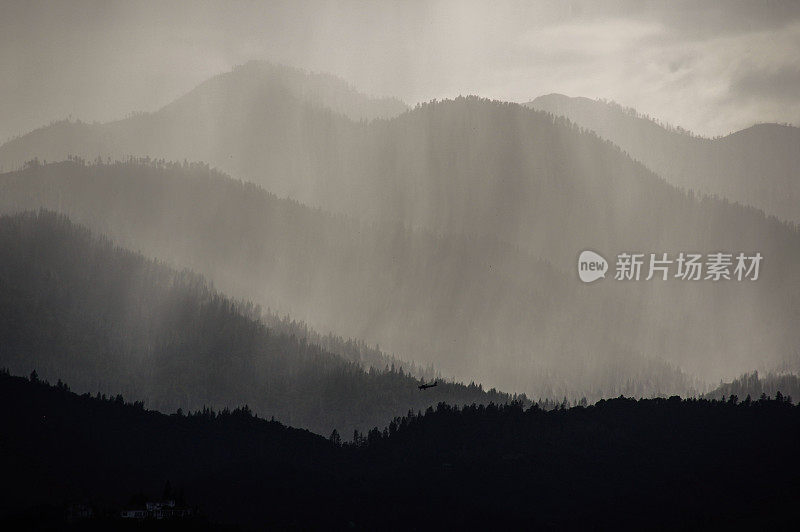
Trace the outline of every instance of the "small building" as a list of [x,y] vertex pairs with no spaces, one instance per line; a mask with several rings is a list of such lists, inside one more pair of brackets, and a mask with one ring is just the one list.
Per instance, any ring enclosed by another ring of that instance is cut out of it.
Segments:
[[92,518],[94,515],[94,510],[89,504],[75,503],[68,506],[66,518],[68,522],[72,522]]
[[120,517],[124,519],[145,519],[147,516],[147,510],[143,508],[141,509],[127,509],[121,511]]
[[167,519],[176,519],[189,517],[193,515],[193,510],[188,507],[176,505],[175,500],[167,500],[163,501],[150,501],[146,502],[144,508],[125,509],[121,512],[120,517],[124,519],[154,519],[158,520]]

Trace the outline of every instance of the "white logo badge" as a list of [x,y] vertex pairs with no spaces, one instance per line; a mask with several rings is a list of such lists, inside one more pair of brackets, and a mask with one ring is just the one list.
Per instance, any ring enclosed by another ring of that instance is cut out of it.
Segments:
[[605,278],[605,274],[608,269],[608,263],[602,256],[592,251],[586,250],[580,253],[578,261],[578,271],[580,279],[585,283],[590,283],[600,278]]

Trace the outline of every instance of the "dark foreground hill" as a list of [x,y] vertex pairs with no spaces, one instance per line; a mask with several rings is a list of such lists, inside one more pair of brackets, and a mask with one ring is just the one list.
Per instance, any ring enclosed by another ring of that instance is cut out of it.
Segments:
[[464,404],[475,402],[509,402],[513,397],[493,391],[485,392],[480,386],[441,382],[436,388],[419,392],[418,380],[395,368],[365,371],[362,365],[339,357],[306,340],[270,329],[261,322],[259,309],[250,304],[229,299],[209,287],[201,276],[188,271],[180,272],[95,237],[84,227],[73,225],[66,217],[48,212],[28,213],[0,218],[0,366],[25,375],[35,368],[44,378],[68,380],[79,391],[119,393],[162,411],[248,405],[258,414],[328,435],[332,430],[349,431],[387,424],[393,417],[443,401]]
[[[637,529],[786,528],[795,522],[800,486],[800,467],[796,458],[796,443],[800,433],[800,409],[784,400],[726,401],[666,399],[602,401],[593,406],[547,412],[518,405],[453,408],[443,404],[423,414],[395,420],[382,432],[376,430],[343,444],[252,417],[248,410],[167,416],[116,400],[74,395],[66,387],[0,374],[0,465],[3,470],[0,516],[6,526],[63,528],[64,509],[77,502],[93,508],[95,518],[73,523],[74,528],[120,528],[114,516],[134,498],[157,498],[168,481],[186,504],[197,509],[205,522],[241,525],[248,528],[454,529],[484,527]],[[162,523],[165,529],[182,523]]]

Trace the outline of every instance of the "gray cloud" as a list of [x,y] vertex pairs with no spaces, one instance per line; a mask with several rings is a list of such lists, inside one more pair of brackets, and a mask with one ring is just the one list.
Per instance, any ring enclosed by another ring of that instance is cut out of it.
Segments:
[[776,69],[760,69],[747,72],[734,80],[731,86],[731,92],[738,96],[772,101],[796,103],[800,92],[800,65],[783,65]]
[[135,111],[157,109],[211,76],[252,59],[264,59],[339,75],[369,94],[398,96],[409,103],[470,93],[521,102],[548,92],[608,98],[701,133],[720,134],[761,121],[794,121],[798,99],[782,89],[787,83],[774,77],[760,85],[748,80],[747,72],[790,72],[800,66],[800,2],[645,2],[628,0],[592,1],[491,2],[439,1],[432,2],[218,1],[171,2],[78,0],[73,2],[10,1],[0,4],[0,140],[69,115],[88,120],[111,120]]

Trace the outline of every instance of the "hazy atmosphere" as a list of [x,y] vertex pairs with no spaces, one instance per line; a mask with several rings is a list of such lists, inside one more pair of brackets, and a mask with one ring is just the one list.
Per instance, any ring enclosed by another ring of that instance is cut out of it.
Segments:
[[800,107],[800,2],[637,1],[441,2],[102,1],[0,2],[0,427],[0,467],[8,480],[0,489],[0,525],[16,528],[124,529],[122,521],[184,529],[426,529],[430,528],[661,529],[787,528],[800,494],[796,443],[800,430]]
[[610,99],[701,135],[726,134],[759,122],[800,123],[800,4],[791,0],[768,2],[660,1],[428,2],[229,1],[154,2],[98,1],[49,2],[6,0],[0,6],[0,66],[5,74],[0,81],[0,140],[69,116],[89,121],[118,119],[134,111],[155,111],[211,76],[254,58],[337,75],[367,94],[399,97],[408,104],[469,94],[522,103],[547,93]]
[[[455,3],[181,3],[66,3],[4,6],[2,123],[12,140],[0,145],[1,207],[8,214],[41,208],[58,212],[129,249],[203,276],[220,293],[303,323],[305,337],[332,334],[373,346],[376,370],[388,356],[444,376],[535,397],[593,399],[620,394],[699,394],[749,371],[797,370],[800,359],[797,313],[800,136],[795,121],[798,24],[792,3],[755,11],[750,3],[688,5],[680,10],[657,3],[548,3],[487,5]],[[606,256],[618,282],[617,254],[667,255],[727,253],[763,259],[751,283],[681,282],[673,272],[668,283],[577,283],[574,260],[586,248]],[[190,394],[165,401],[163,408],[203,406]],[[688,134],[680,125],[708,134],[742,127],[740,131],[713,140]],[[86,386],[103,377],[80,373]]]

